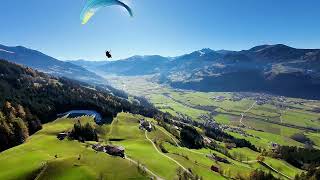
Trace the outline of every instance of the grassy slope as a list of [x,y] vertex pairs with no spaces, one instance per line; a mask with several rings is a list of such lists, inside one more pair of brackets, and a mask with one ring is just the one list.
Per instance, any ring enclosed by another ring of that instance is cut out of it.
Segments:
[[[286,175],[293,178],[296,174],[299,174],[303,171],[299,169],[294,167],[286,162],[282,160],[265,157],[265,158],[264,162],[280,172],[281,172]],[[256,160],[259,155],[259,153],[253,151],[247,148],[235,148],[230,151],[230,152],[232,155],[238,159],[239,159],[239,154],[241,154],[242,159],[243,157],[242,161],[249,161],[249,162],[258,164],[258,162],[254,162],[254,160]]]
[[[8,150],[0,154],[0,179],[25,179],[34,178],[41,171],[43,167],[47,166],[39,179],[48,179],[49,176],[52,179],[95,179],[99,177],[108,177],[112,179],[121,179],[134,178],[145,179],[147,178],[139,174],[136,166],[126,160],[109,156],[104,153],[96,153],[89,147],[76,141],[70,141],[66,140],[62,141],[57,140],[56,135],[58,133],[69,129],[73,126],[75,119],[59,119],[51,123],[44,125],[43,129],[34,135],[24,144]],[[81,122],[93,122],[93,118],[82,118]],[[80,154],[81,156],[81,161],[77,160]],[[57,159],[53,156],[58,155]]]
[[[163,142],[166,150],[170,152],[165,154],[177,161],[185,167],[192,169],[192,171],[205,179],[225,179],[218,174],[210,171],[211,164],[220,167],[225,176],[236,177],[240,176],[245,177],[253,170],[257,168],[264,170],[268,172],[270,170],[257,163],[249,164],[241,163],[238,161],[233,160],[220,153],[208,149],[192,150],[177,146],[168,132],[164,133],[164,129],[156,125],[156,130],[148,134],[149,137],[158,144]],[[152,148],[152,144],[143,137],[143,131],[138,129],[138,123],[139,116],[127,114],[119,114],[116,121],[113,123],[112,132],[110,133],[110,137],[120,139],[126,139],[119,142],[113,142],[126,147],[126,151],[129,156],[147,166],[151,170],[160,176],[169,179],[174,179],[177,167],[177,165],[168,159],[156,153],[156,150]],[[294,175],[301,172],[301,170],[295,168],[283,161],[270,158],[267,158],[266,161],[270,166],[289,176],[294,177]],[[248,160],[255,160],[259,154],[247,148],[239,148],[232,150],[246,154],[243,156],[249,156]],[[214,153],[229,160],[231,164],[220,163],[213,161],[205,156],[212,153]],[[274,173],[276,176],[280,176],[278,174]],[[131,137],[127,135],[131,133]]]
[[[38,174],[40,179],[96,179],[102,177],[107,177],[110,179],[146,179],[146,177],[138,173],[137,166],[124,159],[112,157],[104,153],[97,153],[92,150],[90,145],[68,140],[60,141],[56,139],[56,134],[63,131],[70,129],[74,123],[75,119],[65,119],[61,118],[44,126],[43,130],[34,135],[24,144],[11,149],[0,154],[0,179],[24,179],[35,178]],[[143,131],[139,130],[138,125],[138,121],[141,116],[121,113],[111,125],[105,125],[98,128],[102,139],[107,143],[109,138],[123,139],[120,141],[114,141],[110,143],[121,145],[126,148],[126,154],[132,159],[141,163],[157,175],[166,179],[173,179],[177,178],[176,173],[179,166],[174,162],[158,153],[150,142],[145,137]],[[191,150],[177,146],[168,132],[164,133],[164,129],[160,130],[161,127],[156,126],[156,130],[148,134],[149,138],[158,143],[163,142],[165,147],[170,153],[165,154],[176,160],[186,168],[190,168],[195,173],[201,176],[205,179],[223,179],[225,178],[210,170],[211,165],[219,166],[223,172],[225,176],[237,177],[238,175],[245,177],[254,169],[258,168],[268,170],[258,164],[246,164],[235,161],[219,153],[207,149]],[[299,171],[279,160],[271,159],[267,159],[269,164],[282,172],[291,176]],[[222,157],[227,158],[232,164],[218,163],[213,161],[205,156],[211,153],[215,153]],[[254,159],[257,154],[247,149],[235,149],[232,151],[239,151]],[[81,122],[93,122],[92,118],[81,118]],[[82,159],[77,160],[80,154]],[[58,154],[58,158],[53,157]]]
[[[126,147],[126,152],[129,157],[143,164],[158,175],[166,179],[172,179],[176,178],[177,170],[179,166],[175,163],[169,159],[161,155],[156,151],[151,143],[146,139],[144,135],[144,131],[138,129],[139,125],[138,122],[139,116],[127,114],[119,114],[116,121],[113,125],[110,135],[111,138],[126,139],[122,141],[114,142],[112,143]],[[190,160],[187,160],[173,154],[170,154],[170,156],[187,168],[192,168],[193,172],[201,176],[205,179],[225,179],[218,174],[209,170],[210,166],[200,167],[194,165],[194,161]],[[149,138],[158,142],[158,143],[166,141],[174,143],[169,137],[160,130],[156,130],[148,134]],[[206,159],[202,154],[202,157],[197,156],[196,160]],[[188,151],[179,149],[183,153],[189,154]]]

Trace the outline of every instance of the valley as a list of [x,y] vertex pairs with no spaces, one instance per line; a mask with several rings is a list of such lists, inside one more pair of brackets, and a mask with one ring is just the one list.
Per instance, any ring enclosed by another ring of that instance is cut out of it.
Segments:
[[[144,96],[158,108],[163,111],[186,120],[192,121],[205,122],[209,120],[213,120],[222,125],[230,134],[247,139],[257,146],[264,148],[269,148],[272,142],[283,145],[289,145],[304,146],[303,144],[292,139],[291,136],[298,133],[304,134],[315,142],[320,141],[313,134],[319,132],[320,124],[320,115],[316,110],[320,105],[320,101],[290,98],[272,95],[255,93],[234,93],[212,92],[206,93],[202,92],[173,89],[168,86],[159,84],[153,81],[153,76],[137,76],[133,77],[121,76],[111,78],[107,78],[109,82],[119,89],[122,89],[132,94],[139,94]],[[320,144],[315,143],[316,148],[320,148]]]

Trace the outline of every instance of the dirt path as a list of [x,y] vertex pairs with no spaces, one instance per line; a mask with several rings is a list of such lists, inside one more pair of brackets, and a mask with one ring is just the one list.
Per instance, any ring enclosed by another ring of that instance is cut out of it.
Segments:
[[241,121],[244,119],[245,113],[249,112],[256,104],[257,102],[256,100],[249,108],[242,113],[241,114],[241,118],[239,120],[240,124],[244,126],[245,126],[243,122]]
[[[150,170],[144,166],[140,164],[140,166],[142,166],[146,171],[148,173],[154,177],[158,180],[164,180],[164,179],[154,173]],[[138,166],[139,164],[139,163],[132,159],[128,157],[125,157],[125,159]]]
[[48,165],[46,162],[45,164],[42,168],[42,169],[35,179],[35,180],[39,180],[45,172],[47,169]]
[[243,163],[249,163],[247,164],[253,163],[257,163],[259,161],[257,160],[251,160],[249,161],[240,161]]
[[259,163],[273,171],[289,179],[292,179],[292,177],[290,177],[285,174],[281,172],[276,169],[275,169],[270,165],[262,161],[256,160],[251,160],[249,161],[240,161],[243,163],[249,163],[247,164],[255,163]]
[[273,167],[266,163],[262,161],[259,161],[259,163],[267,167],[273,171],[289,179],[293,179],[293,178],[288,176],[285,174],[284,174],[276,169],[273,168]]
[[107,135],[110,139],[110,135],[112,134],[113,127],[113,123],[114,125],[115,121],[117,121],[116,117],[111,123],[110,125],[110,129]]
[[175,139],[173,138],[171,134],[170,134],[166,131],[158,127],[158,129],[168,136],[170,138],[173,140],[177,147],[181,148],[181,147]]
[[152,140],[148,138],[150,137],[147,136],[147,131],[145,131],[145,136],[147,140],[151,142],[154,148],[158,153],[174,162],[179,166],[185,171],[189,173],[191,173],[186,169],[188,168],[186,168],[174,159],[166,155],[158,150],[158,149]]
[[[146,171],[148,173],[153,176],[158,180],[164,180],[164,179],[157,175],[146,167],[146,166],[141,165]],[[111,124],[110,127],[110,131],[109,129],[108,136],[110,136],[112,134],[113,126],[115,122],[116,121],[118,120],[114,119]],[[138,166],[139,164],[138,162],[126,156],[125,159]]]
[[290,108],[286,108],[286,109],[282,111],[283,110],[280,110],[281,114],[280,112],[280,122],[283,123],[282,115],[286,113],[289,109]]

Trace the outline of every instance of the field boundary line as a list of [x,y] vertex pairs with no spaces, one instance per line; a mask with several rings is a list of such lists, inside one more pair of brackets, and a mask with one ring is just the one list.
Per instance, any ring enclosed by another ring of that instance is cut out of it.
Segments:
[[40,172],[34,180],[39,180],[41,177],[45,172],[48,166],[48,165],[47,161],[44,166],[43,166],[41,171]]
[[185,171],[189,173],[191,173],[186,169],[188,168],[186,168],[177,161],[174,159],[160,152],[152,140],[148,138],[150,137],[147,136],[147,131],[145,131],[145,136],[147,140],[151,142],[153,146],[156,150],[158,153],[174,162],[179,166]]
[[266,163],[262,161],[257,161],[260,163],[266,166],[272,170],[285,177],[289,179],[293,179],[293,178],[288,176],[285,174],[273,168],[273,167]]
[[[149,169],[145,166],[143,165],[141,165],[147,172],[153,176],[158,180],[164,180],[164,179],[154,173]],[[124,158],[138,166],[140,164],[138,162],[128,157],[126,157]]]
[[256,105],[257,101],[256,101],[246,110],[242,112],[244,113],[241,113],[241,117],[239,121],[241,125],[244,125],[245,126],[243,122],[241,121],[243,120],[246,113],[248,112]]

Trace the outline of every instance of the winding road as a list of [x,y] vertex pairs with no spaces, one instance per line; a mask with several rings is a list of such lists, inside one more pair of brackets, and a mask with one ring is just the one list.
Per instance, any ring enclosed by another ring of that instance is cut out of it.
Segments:
[[256,104],[257,102],[256,100],[249,108],[242,113],[241,112],[241,117],[239,121],[241,125],[245,126],[245,125],[242,121],[245,115],[245,113],[249,112]]

